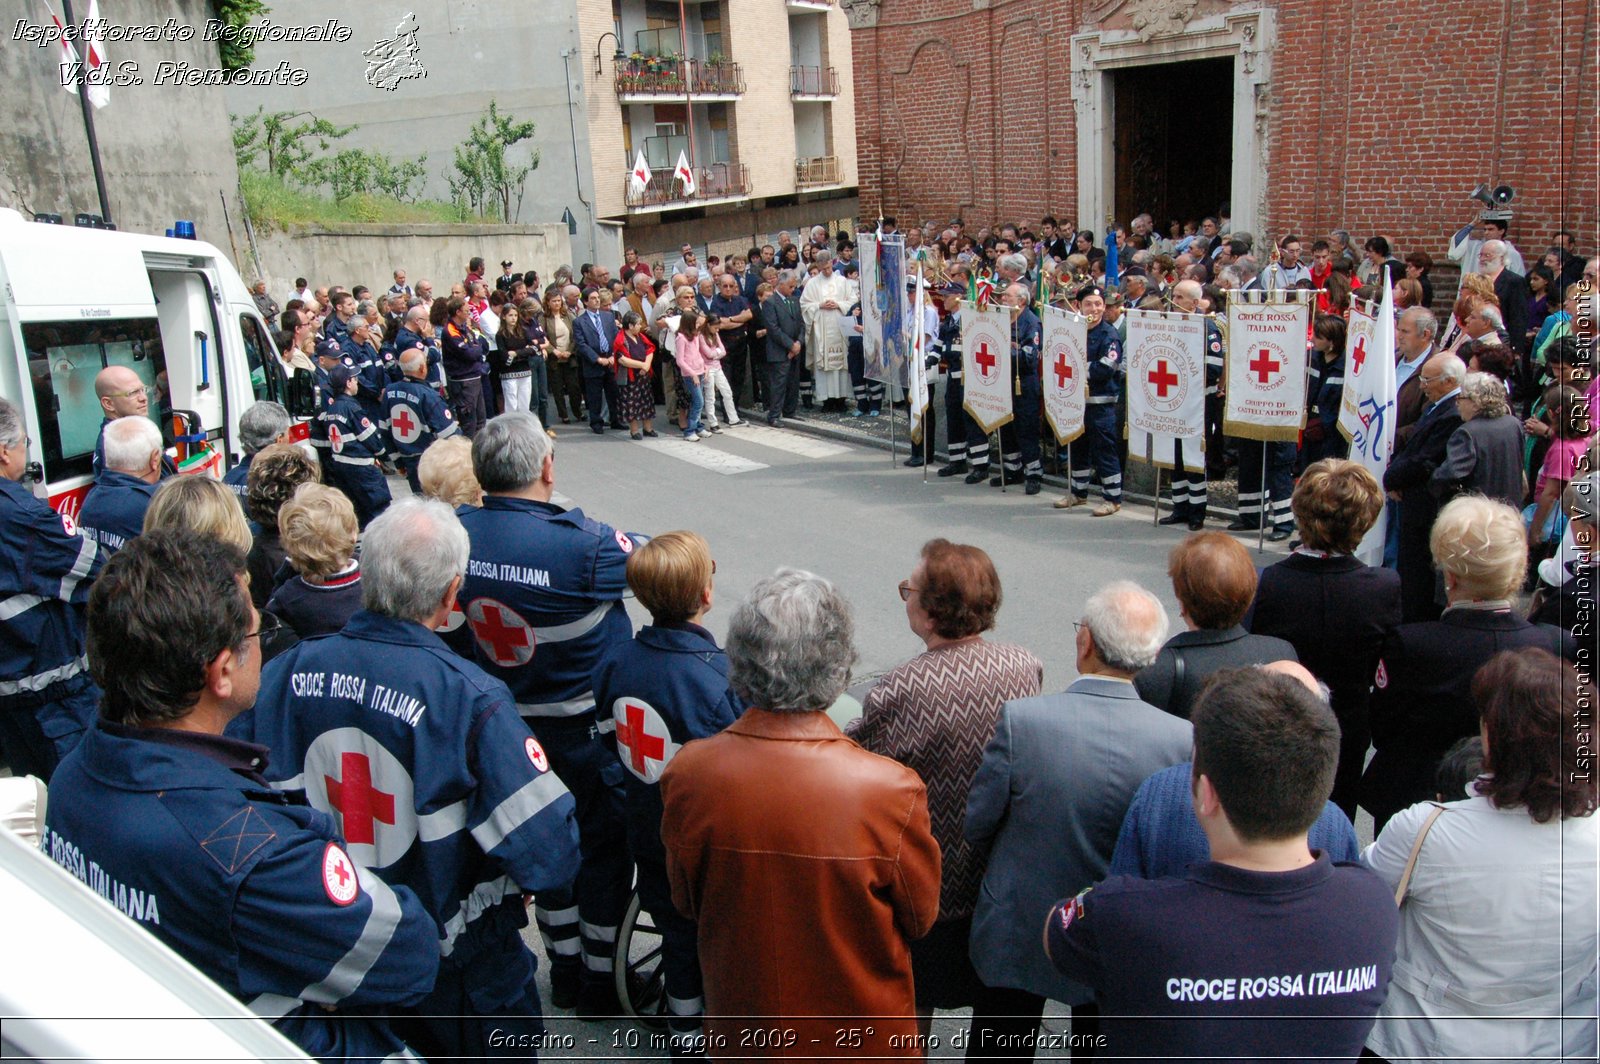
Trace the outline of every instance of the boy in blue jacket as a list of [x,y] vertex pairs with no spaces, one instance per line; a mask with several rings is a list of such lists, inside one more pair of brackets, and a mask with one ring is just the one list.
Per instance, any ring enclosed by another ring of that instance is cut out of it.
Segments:
[[685,742],[713,735],[733,723],[746,707],[729,686],[727,656],[700,622],[712,604],[715,567],[705,540],[694,532],[676,531],[659,535],[634,550],[625,567],[628,585],[653,618],[631,641],[613,648],[594,675],[597,707],[615,720],[617,753],[629,774],[625,779],[629,844],[637,869],[637,887],[643,906],[662,935],[667,1014],[674,1058],[702,1053],[700,1018],[704,1010],[694,922],[678,913],[672,902],[661,836],[662,803],[658,783],[668,763]]

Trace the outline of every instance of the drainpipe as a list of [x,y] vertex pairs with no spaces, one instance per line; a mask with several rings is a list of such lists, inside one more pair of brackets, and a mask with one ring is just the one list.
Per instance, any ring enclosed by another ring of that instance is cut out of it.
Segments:
[[696,167],[696,154],[692,91],[693,85],[690,76],[691,69],[687,46],[687,24],[685,0],[679,0],[680,26],[680,49],[683,56],[683,70],[686,89],[686,104],[688,135],[688,158],[691,169]]
[[585,208],[589,218],[591,233],[591,248],[590,259],[597,259],[599,253],[595,210],[591,202],[584,198],[581,186],[581,173],[576,136],[576,126],[573,114],[573,100],[571,90],[570,66],[569,59],[575,53],[575,49],[563,49],[560,54],[562,58],[567,92],[567,106],[572,143],[576,194]]

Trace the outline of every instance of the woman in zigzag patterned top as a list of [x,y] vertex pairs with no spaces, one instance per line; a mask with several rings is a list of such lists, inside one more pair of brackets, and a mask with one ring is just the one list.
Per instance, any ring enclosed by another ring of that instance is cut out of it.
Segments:
[[975,1004],[983,989],[969,960],[968,941],[984,869],[984,857],[962,835],[968,795],[1005,701],[1037,696],[1042,690],[1043,666],[1038,657],[1023,647],[985,641],[981,633],[993,628],[1002,597],[1000,581],[990,556],[977,547],[936,539],[925,544],[911,577],[898,585],[911,630],[926,643],[927,651],[887,673],[866,696],[863,716],[846,727],[846,733],[867,749],[914,768],[926,784],[931,827],[943,854],[939,919],[929,935],[911,944],[917,1008],[924,1035],[935,1008],[951,1009]]

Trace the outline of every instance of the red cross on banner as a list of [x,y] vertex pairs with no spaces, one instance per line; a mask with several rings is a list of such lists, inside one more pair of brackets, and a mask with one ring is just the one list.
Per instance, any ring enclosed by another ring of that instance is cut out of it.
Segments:
[[983,376],[987,378],[992,375],[996,362],[996,358],[989,348],[987,342],[981,342],[975,352],[974,359],[978,365]]
[[1171,370],[1168,363],[1165,359],[1158,359],[1154,370],[1149,375],[1149,382],[1157,388],[1159,397],[1165,399],[1168,395],[1169,389],[1180,383],[1180,379]]
[[1354,373],[1359,374],[1366,357],[1365,337],[1361,336],[1358,340],[1353,352]]
[[1072,379],[1074,375],[1073,368],[1064,351],[1059,351],[1054,364],[1054,371],[1059,387],[1064,388],[1068,380]]
[[1257,357],[1248,363],[1248,369],[1252,372],[1257,374],[1259,383],[1265,385],[1273,373],[1281,369],[1281,362],[1272,359],[1272,350],[1264,348],[1259,350]]
[[341,814],[343,835],[350,844],[375,844],[375,823],[395,825],[395,795],[377,789],[373,786],[370,761],[367,755],[357,752],[343,752],[340,758],[340,780],[324,776],[329,803]]

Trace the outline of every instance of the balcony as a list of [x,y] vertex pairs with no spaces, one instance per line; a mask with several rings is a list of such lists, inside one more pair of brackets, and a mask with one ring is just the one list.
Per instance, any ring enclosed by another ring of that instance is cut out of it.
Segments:
[[692,197],[684,195],[682,187],[670,167],[656,170],[643,190],[636,190],[629,175],[625,175],[625,205],[631,212],[699,206],[747,198],[750,191],[748,168],[744,164],[720,162],[695,168],[697,187]]
[[837,185],[841,180],[841,170],[838,158],[834,156],[821,156],[796,159],[795,178],[796,189],[801,189]]
[[830,99],[836,97],[840,91],[837,71],[833,67],[807,66],[792,66],[790,70],[791,82],[791,95],[796,98],[817,99]]
[[728,60],[711,61],[692,59],[686,60],[670,56],[648,56],[636,54],[618,67],[615,82],[616,93],[622,102],[646,102],[664,97],[681,99],[687,96],[697,100],[734,100],[744,93],[745,87],[741,65]]

